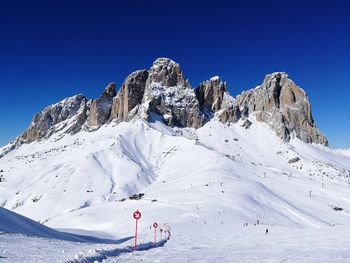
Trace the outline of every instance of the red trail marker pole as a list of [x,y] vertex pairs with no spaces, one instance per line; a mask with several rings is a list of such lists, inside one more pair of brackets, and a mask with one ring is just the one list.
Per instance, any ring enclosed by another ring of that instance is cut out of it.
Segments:
[[157,231],[158,224],[156,222],[153,224],[154,230],[154,246],[156,246],[156,238],[157,234],[156,229]]
[[138,225],[138,221],[141,217],[141,213],[137,210],[133,213],[133,216],[136,221],[135,231],[134,246],[134,252],[136,251],[137,241],[137,235]]
[[161,227],[160,231],[161,237],[161,241],[163,238],[162,233],[163,235],[163,229]]

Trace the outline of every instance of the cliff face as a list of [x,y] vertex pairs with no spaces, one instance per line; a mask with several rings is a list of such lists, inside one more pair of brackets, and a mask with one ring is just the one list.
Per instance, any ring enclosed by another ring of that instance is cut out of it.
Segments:
[[245,127],[249,128],[250,124],[247,118],[252,115],[259,121],[267,123],[274,132],[283,140],[288,141],[295,136],[308,143],[328,144],[326,137],[318,130],[312,117],[310,103],[304,90],[299,87],[283,72],[278,72],[267,75],[262,84],[254,89],[246,91],[234,98],[229,94],[226,83],[218,77],[214,77],[200,84],[195,90],[185,78],[179,64],[167,58],[157,58],[149,70],[135,71],[128,76],[117,93],[115,83],[110,83],[105,89],[101,96],[95,100],[89,100],[82,95],[78,95],[68,98],[50,106],[35,115],[28,129],[10,145],[9,150],[23,144],[50,137],[54,133],[58,132],[74,134],[82,130],[92,131],[109,122],[129,121],[135,118],[140,118],[150,121],[155,115],[166,124],[170,126],[199,128],[213,117],[224,123],[234,123],[241,119],[245,120]]
[[277,72],[266,76],[262,84],[257,88],[244,92],[237,97],[237,103],[246,113],[255,115],[258,121],[266,122],[276,133],[279,137],[286,141],[290,140],[292,134],[305,142],[310,143],[314,142],[319,144],[328,145],[326,137],[320,133],[312,117],[310,103],[304,90],[299,87],[290,79],[286,73],[282,72]]
[[227,85],[217,76],[216,76],[200,84],[198,88],[195,90],[199,104],[200,104],[202,109],[211,110],[209,111],[216,112],[222,109],[224,97],[225,92],[227,92]]
[[236,122],[240,119],[241,115],[240,109],[235,100],[228,92],[226,82],[223,82],[220,77],[216,76],[206,81],[202,82],[195,90],[197,98],[199,102],[201,110],[202,110],[208,119],[212,118],[216,114],[219,120],[224,123],[231,122]]
[[92,129],[94,129],[98,128],[104,124],[109,120],[111,114],[111,110],[113,98],[116,94],[116,85],[115,83],[111,83],[109,84],[108,84],[101,96],[97,99],[92,101],[92,103],[90,107],[89,115],[87,121],[88,126]]
[[135,113],[135,109],[137,106],[141,104],[144,94],[147,79],[149,74],[147,70],[140,70],[132,73],[126,78],[117,95],[113,98],[113,102],[111,112],[110,120],[120,120],[118,121],[127,120],[134,115],[129,116],[129,114],[133,109]]
[[17,139],[19,143],[29,143],[43,138],[47,138],[52,135],[52,134],[63,130],[68,133],[75,133],[81,130],[87,119],[86,117],[86,113],[89,107],[88,104],[88,100],[82,95],[77,95],[65,99],[44,109],[44,110],[36,114],[33,119],[28,129]]
[[149,71],[149,76],[146,83],[145,92],[143,99],[143,106],[145,109],[148,120],[152,112],[163,118],[165,123],[170,126],[189,127],[200,128],[204,123],[204,116],[201,112],[199,103],[193,90],[187,80],[185,79],[178,63],[166,58],[158,58],[153,64]]

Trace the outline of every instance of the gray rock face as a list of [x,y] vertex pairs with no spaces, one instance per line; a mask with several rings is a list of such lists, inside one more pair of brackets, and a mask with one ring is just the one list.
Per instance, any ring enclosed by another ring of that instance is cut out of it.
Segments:
[[176,86],[181,87],[185,86],[187,87],[190,85],[185,80],[183,76],[183,74],[180,68],[179,64],[168,58],[159,58],[154,61],[152,66],[150,69],[149,74],[148,85],[153,82],[155,83],[159,83],[159,85],[169,87],[174,87]]
[[245,129],[249,129],[252,124],[252,122],[247,119],[246,119],[241,126],[245,128]]
[[290,141],[291,133],[305,142],[310,143],[314,142],[319,144],[328,145],[328,141],[320,132],[317,128],[312,117],[310,104],[306,93],[291,80],[289,79],[287,74],[283,72],[277,72],[266,76],[261,86],[251,90],[244,92],[237,97],[237,102],[241,109],[243,108],[245,113],[254,114],[258,120],[267,123],[276,133],[279,137],[286,141]]
[[33,119],[27,131],[22,134],[18,139],[18,142],[23,143],[30,143],[36,140],[39,140],[43,138],[47,138],[54,133],[65,129],[65,132],[73,134],[81,130],[82,126],[86,122],[87,100],[83,95],[76,95],[63,100],[60,102],[47,107],[42,111],[36,114]]
[[170,126],[185,127],[192,127],[197,128],[202,126],[204,122],[204,117],[199,108],[199,103],[193,90],[190,85],[184,78],[179,65],[170,59],[160,58],[153,63],[153,65],[149,71],[149,76],[146,83],[145,92],[143,100],[143,105],[146,109],[146,118],[149,119],[152,113],[162,116],[166,124]]
[[225,107],[218,115],[218,119],[223,123],[236,123],[241,117],[241,113],[240,109],[238,105],[230,105],[232,106]]
[[198,100],[200,105],[201,110],[204,112],[207,117],[212,118],[213,113],[217,113],[219,120],[224,123],[231,122],[236,123],[241,117],[241,113],[239,108],[236,103],[235,99],[231,97],[227,89],[226,82],[223,82],[220,77],[216,76],[200,84],[195,91]]
[[89,116],[87,121],[90,128],[94,129],[98,128],[109,120],[111,112],[111,108],[113,100],[113,98],[116,94],[116,85],[115,83],[112,83],[108,84],[101,96],[97,99],[93,101],[90,107],[90,111]]
[[211,112],[216,112],[222,109],[222,105],[224,97],[224,93],[227,92],[227,88],[226,83],[222,81],[219,77],[214,77],[212,78],[202,83],[201,83],[195,91],[198,100],[201,107],[201,109],[208,110],[213,111]]
[[120,121],[128,119],[128,115],[130,111],[134,109],[137,105],[141,104],[143,97],[147,79],[148,77],[148,70],[140,70],[132,73],[126,78],[116,97],[113,98],[113,102],[112,107],[110,119]]

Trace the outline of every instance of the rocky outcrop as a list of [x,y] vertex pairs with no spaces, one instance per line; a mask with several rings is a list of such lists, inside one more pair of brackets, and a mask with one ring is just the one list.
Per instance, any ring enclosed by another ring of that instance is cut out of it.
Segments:
[[231,122],[236,123],[241,117],[241,112],[234,98],[228,93],[226,82],[223,82],[220,77],[216,76],[204,82],[199,85],[195,91],[197,98],[199,102],[201,111],[206,115],[207,119],[212,118],[216,112],[219,120],[224,123]]
[[277,72],[266,76],[261,86],[251,90],[244,92],[237,97],[237,102],[241,109],[250,114],[254,114],[257,120],[267,123],[275,132],[279,137],[286,141],[290,140],[292,134],[307,143],[316,143],[328,145],[328,141],[320,132],[317,128],[312,117],[310,103],[304,90],[299,87],[290,79],[286,73],[282,72]]
[[152,117],[152,113],[160,116],[167,125],[181,127],[192,127],[196,128],[201,127],[204,123],[204,115],[200,112],[199,103],[194,92],[187,80],[184,79],[183,74],[178,63],[166,58],[158,58],[153,64],[149,71],[149,76],[146,83],[145,94],[143,100],[143,106],[146,112],[146,118],[150,120]]
[[189,86],[188,82],[184,79],[183,74],[180,68],[179,64],[168,58],[159,58],[154,61],[152,66],[149,71],[148,87],[152,83],[156,83],[160,86],[169,87],[183,87],[188,88]]
[[232,106],[225,107],[218,115],[218,119],[223,123],[236,123],[241,117],[241,111],[238,105],[230,105]]
[[245,119],[243,123],[240,125],[246,129],[250,129],[249,128],[252,124],[252,122],[247,119]]
[[76,95],[63,100],[46,108],[42,111],[36,114],[33,119],[28,129],[17,139],[18,143],[30,143],[36,140],[39,140],[43,138],[47,138],[56,132],[64,130],[67,133],[74,134],[81,130],[82,126],[86,120],[87,104],[88,100],[82,95]]
[[111,113],[111,108],[113,100],[113,98],[116,94],[116,84],[114,83],[109,83],[102,94],[99,99],[93,100],[93,101],[90,107],[90,110],[88,118],[88,125],[91,129],[95,129],[98,128],[109,120]]
[[224,97],[225,92],[227,92],[227,89],[226,82],[224,82],[217,76],[215,76],[204,82],[199,85],[195,92],[200,105],[202,110],[208,110],[214,112],[214,113],[222,109],[222,105]]
[[133,116],[128,116],[131,111],[137,106],[141,104],[144,94],[146,83],[148,76],[148,70],[140,70],[132,73],[126,78],[116,97],[113,98],[113,102],[111,112],[110,119],[120,121],[125,120]]

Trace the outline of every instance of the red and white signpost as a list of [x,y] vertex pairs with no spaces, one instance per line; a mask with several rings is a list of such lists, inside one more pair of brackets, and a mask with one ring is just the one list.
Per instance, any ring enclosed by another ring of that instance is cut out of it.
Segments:
[[141,213],[137,210],[133,213],[133,216],[136,221],[135,233],[134,244],[134,252],[136,251],[137,239],[138,222],[138,221],[141,217]]
[[163,238],[162,233],[163,235],[163,229],[161,227],[160,231],[161,237],[161,241]]
[[154,244],[156,247],[156,242],[157,230],[158,224],[156,222],[153,224],[154,230]]

